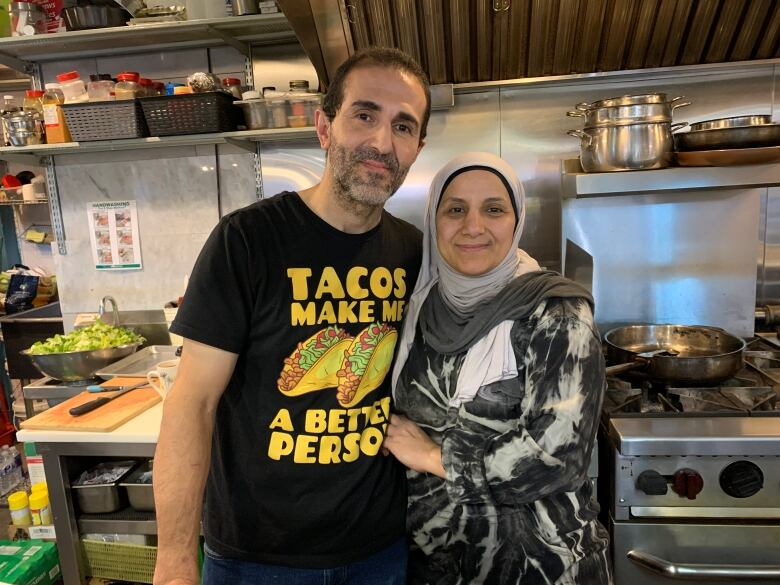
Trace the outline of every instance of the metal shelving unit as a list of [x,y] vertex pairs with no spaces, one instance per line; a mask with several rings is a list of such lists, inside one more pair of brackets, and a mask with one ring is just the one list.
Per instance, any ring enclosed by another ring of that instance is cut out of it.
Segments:
[[562,160],[561,179],[562,197],[566,199],[599,197],[714,189],[731,189],[776,186],[780,185],[780,164],[761,164],[737,166],[709,167],[672,167],[664,169],[641,171],[629,171],[598,173],[584,173],[578,159]]
[[66,143],[62,144],[47,144],[19,147],[0,147],[0,160],[37,165],[42,164],[43,157],[71,154],[83,154],[171,147],[206,145],[233,144],[253,153],[255,152],[254,142],[281,142],[316,137],[315,127],[256,130],[160,137]]
[[0,38],[0,62],[19,71],[33,75],[37,64],[70,59],[205,47],[232,46],[246,56],[250,55],[251,45],[275,44],[297,39],[287,19],[282,13],[270,14],[117,27],[91,30],[56,33],[23,37]]
[[157,527],[154,512],[140,512],[127,508],[116,512],[101,514],[83,514],[77,518],[79,533],[153,535],[157,535]]

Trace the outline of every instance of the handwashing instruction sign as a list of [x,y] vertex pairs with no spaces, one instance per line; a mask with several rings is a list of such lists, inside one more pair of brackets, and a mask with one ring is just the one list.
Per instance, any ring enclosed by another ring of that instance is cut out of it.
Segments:
[[142,268],[136,201],[106,201],[89,203],[87,211],[93,258],[97,270],[117,270],[138,269]]

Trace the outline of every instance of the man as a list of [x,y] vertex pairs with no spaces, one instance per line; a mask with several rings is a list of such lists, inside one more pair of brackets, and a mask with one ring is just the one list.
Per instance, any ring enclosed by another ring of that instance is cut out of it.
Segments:
[[203,527],[206,539],[206,585],[254,583],[404,584],[407,551],[404,540],[406,501],[404,471],[393,458],[380,455],[390,407],[389,372],[404,306],[415,283],[420,257],[420,231],[383,211],[383,205],[400,186],[423,145],[430,111],[430,92],[425,74],[410,57],[391,49],[371,49],[355,54],[339,68],[315,124],[321,147],[328,153],[322,182],[299,193],[283,193],[226,216],[212,233],[197,262],[172,331],[186,338],[177,379],[166,401],[155,462],[155,493],[159,543],[155,585],[194,585],[199,582],[196,554],[204,488],[206,495]]

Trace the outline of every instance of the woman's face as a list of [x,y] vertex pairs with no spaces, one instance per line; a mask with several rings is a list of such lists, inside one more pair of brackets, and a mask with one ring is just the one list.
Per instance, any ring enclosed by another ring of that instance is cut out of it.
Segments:
[[509,194],[500,179],[493,173],[483,170],[474,170],[462,173],[452,180],[443,194],[436,213],[437,245],[441,256],[452,268],[465,275],[475,276],[487,273],[494,268],[504,259],[512,245],[515,222],[515,217]]

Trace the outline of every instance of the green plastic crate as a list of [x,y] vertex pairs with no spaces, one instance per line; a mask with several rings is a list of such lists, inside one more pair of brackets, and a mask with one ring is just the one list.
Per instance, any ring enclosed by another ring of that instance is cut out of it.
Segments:
[[115,543],[87,540],[81,540],[84,553],[86,575],[107,579],[114,579],[152,584],[157,553],[157,547],[120,543]]

